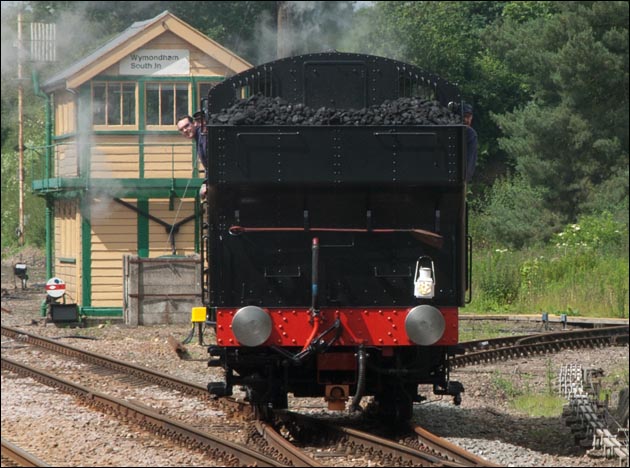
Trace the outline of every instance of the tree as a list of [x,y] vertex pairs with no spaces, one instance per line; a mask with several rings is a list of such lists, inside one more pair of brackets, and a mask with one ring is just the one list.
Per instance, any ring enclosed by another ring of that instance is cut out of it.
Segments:
[[533,188],[519,176],[498,178],[490,190],[486,200],[476,202],[483,206],[475,206],[476,216],[472,217],[471,228],[473,238],[482,245],[489,245],[505,247],[512,249],[519,249],[525,246],[545,242],[561,225],[553,208],[546,203],[544,195],[541,189]]
[[[532,187],[539,187],[545,194],[546,203],[556,207],[566,221],[575,220],[580,211],[590,204],[600,191],[598,187],[628,167],[628,85],[628,2],[557,2],[559,14],[523,22],[506,19],[493,52],[525,80],[531,94],[531,101],[509,113],[493,116],[506,135],[498,140],[501,147],[514,158],[516,169]],[[625,178],[625,199],[628,192],[628,182]]]
[[[502,16],[504,8],[511,3],[482,1],[470,2],[406,2],[388,1],[376,3],[374,7],[359,11],[351,36],[346,43],[359,52],[381,55],[412,63],[449,81],[458,84],[465,100],[473,104],[475,111],[473,124],[479,135],[479,168],[476,172],[474,183],[491,183],[497,176],[505,173],[510,167],[510,162],[505,152],[495,143],[502,132],[490,117],[491,113],[501,114],[526,101],[528,96],[521,87],[520,78],[495,55],[487,52],[486,37],[494,32],[494,25]],[[535,4],[552,2],[524,2]]]
[[[17,17],[14,11],[9,13],[3,9],[2,20],[2,34],[3,52],[2,56],[1,101],[2,122],[1,127],[1,175],[2,221],[1,225],[3,250],[17,246],[18,240],[16,232],[19,225],[18,220],[19,191],[18,184],[18,117],[16,55],[16,41]],[[24,197],[24,208],[25,242],[30,245],[42,246],[45,240],[44,229],[44,201],[35,195],[28,189],[32,180],[33,170],[38,164],[36,153],[25,151],[24,156],[25,190]],[[43,131],[44,127],[43,116],[39,99],[34,97],[32,89],[25,79],[24,86],[24,146],[29,147],[39,145],[44,141]],[[28,76],[27,66],[23,76]]]

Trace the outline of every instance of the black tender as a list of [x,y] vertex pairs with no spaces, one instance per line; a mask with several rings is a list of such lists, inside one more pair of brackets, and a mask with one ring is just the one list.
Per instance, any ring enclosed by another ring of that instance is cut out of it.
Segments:
[[427,255],[434,259],[438,286],[433,303],[440,306],[463,306],[466,289],[465,128],[461,123],[461,96],[454,85],[408,64],[376,56],[332,52],[292,57],[261,65],[229,78],[212,89],[207,98],[208,144],[208,252],[211,262],[206,286],[209,309],[250,305],[269,307],[309,307],[312,302],[311,273],[311,247],[314,236],[320,240],[318,301],[319,307],[414,306],[418,303],[413,294],[413,275],[417,258]]

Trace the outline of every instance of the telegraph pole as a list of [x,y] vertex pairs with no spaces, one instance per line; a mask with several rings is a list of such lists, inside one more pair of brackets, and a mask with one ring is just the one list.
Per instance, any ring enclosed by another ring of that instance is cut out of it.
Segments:
[[19,158],[18,168],[19,192],[19,202],[18,225],[18,245],[23,247],[24,243],[24,188],[24,146],[23,123],[23,96],[22,67],[23,42],[22,37],[22,12],[20,8],[18,12],[18,23],[17,40],[18,44],[17,57],[18,97],[18,136]]

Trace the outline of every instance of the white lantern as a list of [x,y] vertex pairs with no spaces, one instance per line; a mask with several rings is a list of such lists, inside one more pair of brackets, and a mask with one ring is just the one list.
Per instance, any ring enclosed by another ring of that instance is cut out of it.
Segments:
[[[417,260],[414,278],[414,294],[415,298],[430,299],[434,297],[435,285],[435,278],[433,261],[428,257],[422,257]],[[424,261],[425,266],[421,266]],[[430,267],[426,266],[430,262]]]

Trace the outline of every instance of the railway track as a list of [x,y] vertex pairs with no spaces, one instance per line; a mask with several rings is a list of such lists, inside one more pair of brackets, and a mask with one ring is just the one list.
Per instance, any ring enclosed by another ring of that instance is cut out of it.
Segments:
[[451,357],[450,362],[453,368],[460,368],[469,365],[512,359],[534,354],[541,354],[558,352],[565,349],[575,349],[628,343],[629,331],[629,325],[580,330],[574,330],[509,337],[473,341],[461,343],[464,354]]
[[86,405],[122,420],[139,426],[153,433],[173,440],[191,449],[200,450],[229,465],[233,464],[263,466],[283,466],[282,464],[256,451],[243,446],[198,430],[180,421],[167,417],[152,409],[84,387],[49,373],[21,363],[2,357],[2,369],[13,372],[72,395]]
[[[116,415],[160,435],[167,435],[180,444],[193,448],[246,463],[306,466],[325,466],[311,456],[291,444],[269,425],[259,422],[252,423],[256,433],[265,440],[265,444],[256,444],[251,434],[247,441],[266,454],[262,460],[254,461],[252,453],[239,454],[237,444],[218,440],[189,425],[184,424],[166,416],[163,410],[155,411],[140,403],[130,402],[103,394],[92,388],[86,388],[43,371],[3,358],[1,367],[31,377],[47,385],[58,388],[103,412]],[[345,428],[344,433],[345,446],[336,456],[327,458],[328,465],[333,458],[335,466],[351,463],[353,459],[369,454],[370,459],[381,459],[386,466],[394,462],[411,462],[425,466],[437,465],[448,466],[476,466],[460,460],[454,463],[452,457],[439,455],[445,451],[433,449],[434,455],[385,440],[380,440],[372,435]],[[163,385],[168,388],[201,397],[207,402],[208,396],[205,388],[143,368],[87,352],[18,330],[2,327],[3,335],[11,337],[18,342],[40,347],[89,364],[102,366],[116,373],[126,373],[132,381],[145,378],[151,384]],[[227,403],[234,411],[249,410],[246,405],[234,401]],[[109,380],[113,378],[112,373],[104,373]]]
[[[413,428],[417,436],[419,450],[409,446],[393,447],[391,441],[379,442],[377,436],[346,427],[326,429],[329,434],[336,433],[333,450],[306,453],[307,449],[298,449],[270,425],[252,421],[248,443],[267,454],[264,462],[260,461],[254,463],[274,463],[278,465],[311,466],[342,465],[357,457],[367,456],[369,460],[381,460],[387,466],[412,463],[427,466],[438,464],[445,466],[493,466],[488,462],[480,459],[419,428]],[[546,353],[579,346],[601,346],[628,341],[628,326],[597,329],[547,333],[462,343],[466,353],[453,359],[463,359],[459,367],[476,362],[489,362],[500,359],[508,359],[534,353]],[[131,381],[141,380],[201,399],[209,404],[219,404],[209,398],[205,387],[185,381],[144,368],[68,346],[46,338],[3,326],[2,334],[22,343],[43,348],[74,359],[110,370],[111,374],[126,374]],[[193,428],[174,429],[175,425],[158,413],[159,418],[151,414],[131,417],[142,426],[151,428],[158,433],[174,433],[178,443],[206,450],[210,453],[226,453],[225,457],[242,462],[234,453],[221,451],[211,445],[219,442],[198,441],[199,436]],[[241,414],[240,418],[247,421],[250,417],[249,407],[240,402],[220,398],[220,404],[233,414]],[[97,401],[100,411],[111,412],[118,402],[103,404],[101,398],[89,397]],[[119,412],[126,415],[137,409],[120,406]],[[89,390],[83,394],[96,395],[97,391]],[[256,443],[257,437],[264,439],[264,443]],[[323,456],[326,463],[319,463]],[[251,461],[247,454],[244,459]]]
[[[324,439],[327,445],[335,447],[334,451],[325,455],[329,457],[342,456],[350,452],[368,454],[370,459],[383,466],[499,466],[473,454],[443,439],[416,425],[411,425],[406,434],[397,434],[396,439],[402,438],[405,442],[397,442],[381,434],[383,426],[372,427],[368,431],[347,426],[343,421],[327,420],[308,415],[285,411],[276,414],[277,419],[293,437],[299,440]],[[409,433],[416,434],[410,438]],[[373,426],[374,422],[366,424]]]
[[[2,369],[24,376],[73,396],[85,405],[139,427],[157,435],[170,439],[190,449],[204,452],[214,460],[229,466],[331,466],[319,462],[290,443],[271,426],[261,422],[255,422],[256,429],[272,448],[265,450],[273,453],[273,457],[263,454],[256,443],[254,449],[213,436],[144,406],[111,396],[71,382],[49,373],[17,362],[7,358],[2,358]],[[460,455],[460,462],[454,462],[445,457],[440,457],[361,431],[350,428],[328,425],[326,430],[330,434],[335,433],[341,436],[344,442],[334,442],[335,451],[329,460],[334,459],[332,466],[340,466],[340,461],[351,461],[366,456],[384,466],[405,466],[410,464],[417,466],[496,466],[460,449],[456,449]],[[449,443],[432,435],[434,451],[443,453]],[[306,419],[302,419],[302,432],[307,426]],[[47,466],[43,463],[36,465],[23,465],[19,462],[20,466]]]
[[54,340],[9,327],[1,326],[1,335],[11,338],[17,342],[28,344],[51,351],[58,354],[77,359],[85,363],[95,365],[135,377],[162,387],[179,391],[185,394],[208,400],[211,399],[206,387],[181,380],[168,375],[105,356],[96,354],[67,345],[62,344]]

